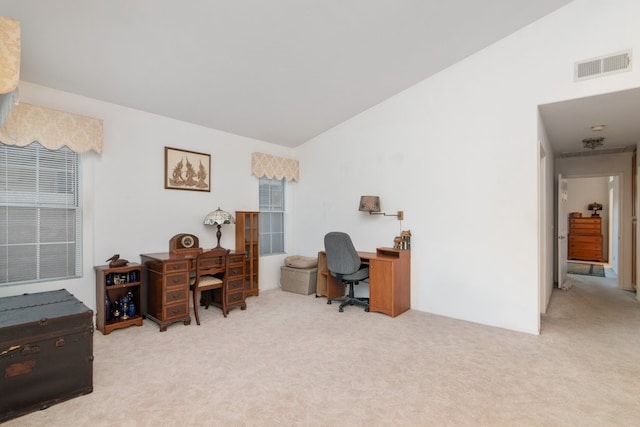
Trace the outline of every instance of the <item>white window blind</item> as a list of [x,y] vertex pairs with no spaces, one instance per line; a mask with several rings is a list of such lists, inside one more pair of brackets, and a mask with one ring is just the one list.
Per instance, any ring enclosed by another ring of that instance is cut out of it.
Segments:
[[56,150],[49,150],[36,142],[24,147],[0,144],[0,286],[64,279],[81,276],[81,224],[82,216],[79,199],[79,155],[66,147]]
[[259,227],[260,245],[260,255],[269,255],[273,254],[284,253],[284,215],[285,211],[284,196],[284,179],[279,180],[277,179],[259,178],[259,199],[260,221]]

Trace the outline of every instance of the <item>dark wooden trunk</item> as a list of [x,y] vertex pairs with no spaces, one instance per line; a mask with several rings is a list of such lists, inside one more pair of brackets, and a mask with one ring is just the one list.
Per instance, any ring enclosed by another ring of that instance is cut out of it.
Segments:
[[77,396],[89,393],[93,390],[93,312],[66,290],[61,290],[0,298],[0,422],[40,409],[44,409],[52,405]]

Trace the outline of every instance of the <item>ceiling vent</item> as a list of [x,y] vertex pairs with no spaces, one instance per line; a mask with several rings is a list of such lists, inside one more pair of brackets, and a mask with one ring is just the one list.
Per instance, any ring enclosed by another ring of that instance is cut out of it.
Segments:
[[626,51],[587,60],[576,62],[574,68],[574,81],[580,81],[622,72],[631,71],[632,67],[632,50]]

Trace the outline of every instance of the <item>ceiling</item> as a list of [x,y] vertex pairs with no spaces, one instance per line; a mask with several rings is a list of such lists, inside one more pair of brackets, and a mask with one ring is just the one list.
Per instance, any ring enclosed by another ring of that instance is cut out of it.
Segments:
[[20,20],[22,49],[21,80],[280,145],[294,147],[302,143],[567,4],[571,0],[352,0],[330,1],[308,0],[55,0],[0,0],[0,14]]
[[[555,154],[561,157],[571,157],[587,155],[593,155],[632,150],[640,140],[640,88],[627,90],[543,105],[539,107],[543,122]],[[604,137],[603,146],[593,149],[583,147],[582,139],[595,137]],[[604,129],[600,131],[590,130],[594,125],[604,125]]]

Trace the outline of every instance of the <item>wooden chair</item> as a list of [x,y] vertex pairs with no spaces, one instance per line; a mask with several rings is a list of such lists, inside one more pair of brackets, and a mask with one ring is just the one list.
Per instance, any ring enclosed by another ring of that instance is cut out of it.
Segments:
[[227,317],[226,300],[227,277],[229,253],[229,249],[219,248],[201,252],[196,259],[196,275],[191,279],[190,289],[192,293],[194,312],[197,325],[200,325],[198,310],[198,306],[200,302],[198,298],[198,292],[202,293],[201,297],[206,309],[212,304],[212,297],[204,292],[216,289],[220,289],[221,295],[220,299],[220,304],[224,317]]

